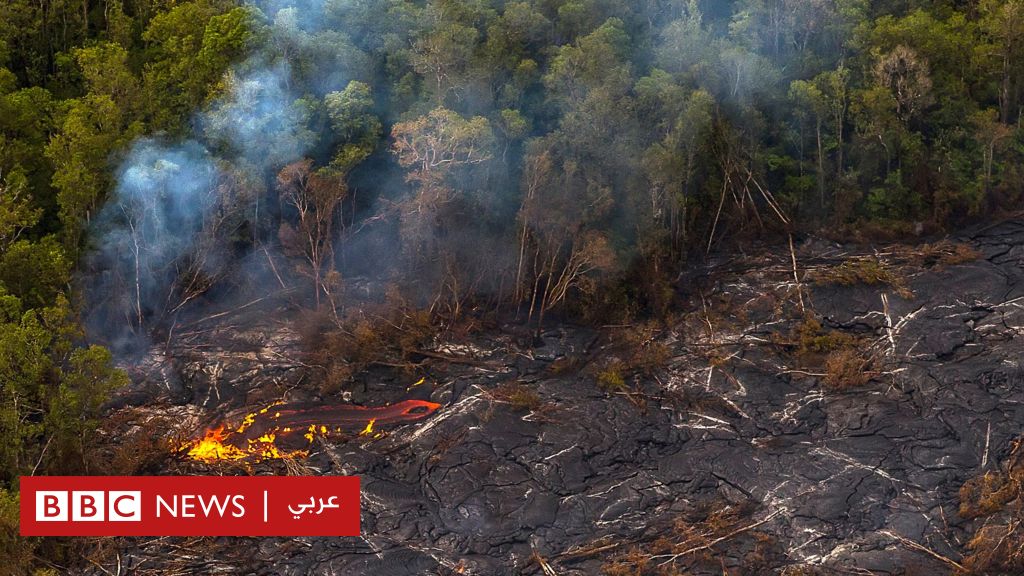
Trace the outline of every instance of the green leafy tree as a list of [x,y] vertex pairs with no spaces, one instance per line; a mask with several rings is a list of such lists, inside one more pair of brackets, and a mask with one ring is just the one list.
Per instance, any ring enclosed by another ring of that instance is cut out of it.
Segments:
[[[838,182],[842,177],[844,163],[843,142],[848,104],[847,86],[848,82],[848,71],[842,67],[838,70],[821,73],[811,81],[797,80],[790,84],[789,97],[794,105],[794,114],[802,121],[808,116],[813,119],[815,141],[817,182],[819,194],[819,208],[824,210],[826,201],[826,182],[830,173],[835,175]],[[829,150],[835,150],[834,170],[826,169],[826,158]]]
[[674,253],[681,254],[690,238],[692,222],[695,190],[694,182],[700,148],[704,146],[714,118],[714,98],[704,90],[698,90],[678,100],[683,104],[667,127],[667,133],[645,151],[643,160],[645,171],[650,182],[651,206],[651,219],[665,228],[668,232]]
[[[464,210],[477,210],[475,221],[485,221],[484,215],[474,205],[472,192],[478,185],[473,173],[474,169],[486,166],[493,157],[495,138],[490,122],[484,117],[465,118],[454,111],[438,107],[425,116],[396,124],[392,129],[392,152],[406,172],[406,179],[413,189],[411,195],[402,202],[400,225],[403,253],[413,270],[425,276],[429,264],[447,256],[451,261],[452,251],[460,247],[447,244],[444,239],[470,224],[459,214]],[[457,288],[452,290],[454,301],[462,297]],[[426,278],[427,286],[431,281],[444,282],[437,278]]]
[[60,293],[65,290],[71,277],[71,261],[65,254],[63,247],[54,236],[48,236],[38,241],[18,240],[0,252],[0,281],[9,293],[19,298],[21,302],[31,307],[40,307],[52,304]]
[[460,85],[470,66],[471,59],[477,44],[479,36],[477,29],[459,22],[446,19],[443,15],[438,14],[433,16],[436,22],[414,43],[411,53],[411,63],[416,72],[422,76],[432,91],[435,105],[442,108],[449,93]]
[[264,31],[260,26],[257,12],[248,8],[230,8],[228,3],[215,0],[198,0],[178,4],[168,11],[153,16],[142,38],[149,46],[150,57],[145,67],[143,75],[148,117],[153,128],[174,130],[181,129],[183,121],[211,95],[219,93],[223,88],[220,79],[229,65],[262,41]]
[[76,246],[79,240],[83,224],[87,224],[103,200],[112,183],[110,158],[112,153],[127,144],[141,129],[140,124],[125,126],[125,118],[112,98],[107,95],[91,94],[82,98],[67,102],[61,125],[61,131],[52,138],[46,149],[46,156],[54,165],[53,186],[58,190],[57,199],[60,209],[60,214],[70,246]]
[[341,142],[331,163],[332,167],[345,174],[368,157],[375,150],[382,132],[382,125],[380,120],[373,112],[375,105],[369,85],[353,80],[343,91],[328,93],[323,100],[335,134]]
[[8,178],[0,182],[0,254],[6,254],[11,245],[17,241],[25,231],[35,226],[42,214],[41,209],[33,207],[28,196],[27,183],[23,178]]
[[0,178],[24,197],[32,196],[34,205],[54,212],[55,204],[50,187],[52,168],[43,151],[55,129],[55,113],[58,106],[50,92],[42,87],[17,88],[18,83],[15,75],[6,69],[0,68]]
[[141,102],[140,82],[129,68],[128,61],[129,55],[126,49],[118,44],[108,42],[96,44],[85,48],[79,48],[74,51],[74,56],[84,78],[86,87],[90,94],[107,96],[117,105],[122,115],[130,118],[138,113]]
[[626,58],[630,39],[623,28],[623,22],[616,19],[609,19],[596,30],[572,44],[561,47],[551,62],[550,69],[543,79],[551,101],[564,108],[577,105],[583,101],[591,89],[600,86],[620,92],[627,90],[631,82],[631,68]]
[[981,58],[993,63],[992,69],[998,83],[999,120],[1005,124],[1015,121],[1020,114],[1022,82],[1024,78],[1024,2],[1017,0],[986,0],[980,3],[979,9],[981,16],[979,24],[982,32],[990,41],[978,44],[977,48],[981,53]]

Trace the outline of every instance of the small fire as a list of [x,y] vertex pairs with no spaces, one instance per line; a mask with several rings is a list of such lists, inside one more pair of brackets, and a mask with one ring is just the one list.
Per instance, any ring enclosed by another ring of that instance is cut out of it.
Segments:
[[194,460],[206,462],[223,461],[234,461],[252,459],[257,462],[267,459],[273,459],[303,457],[309,455],[307,450],[282,451],[275,445],[276,433],[265,434],[255,439],[247,439],[244,446],[239,446],[227,441],[235,432],[224,433],[224,425],[215,429],[207,431],[202,439],[186,444],[183,449],[188,448],[186,455]]
[[362,432],[360,432],[360,435],[363,436],[369,435],[373,433],[373,426],[376,420],[377,419],[371,419],[366,426]]
[[248,457],[249,453],[235,446],[223,443],[229,434],[224,434],[224,425],[215,429],[207,430],[204,438],[193,443],[187,454],[190,458],[207,461],[218,460],[238,460]]
[[[382,432],[375,432],[375,424],[417,420],[430,415],[439,408],[440,404],[417,400],[408,400],[392,405],[377,407],[365,407],[350,405],[299,407],[288,407],[281,401],[246,415],[238,427],[227,431],[225,425],[207,430],[202,438],[185,443],[180,449],[191,459],[209,463],[219,461],[261,461],[271,459],[306,457],[309,453],[309,448],[317,437],[325,437],[331,433],[357,429],[365,423],[360,436],[382,437]],[[302,449],[283,449],[277,441],[289,438],[300,430],[308,445]]]

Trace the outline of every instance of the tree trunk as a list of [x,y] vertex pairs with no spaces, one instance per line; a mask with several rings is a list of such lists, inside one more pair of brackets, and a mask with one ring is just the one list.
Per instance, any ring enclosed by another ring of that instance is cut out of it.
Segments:
[[825,184],[823,140],[822,135],[822,123],[820,117],[816,121],[817,152],[818,174],[819,200],[820,208],[824,209]]
[[1008,45],[1003,58],[1003,74],[1000,93],[1000,119],[1002,123],[1007,124],[1009,120],[1011,103],[1010,101],[1011,79],[1011,74],[1010,72],[1011,66],[1009,54],[1010,52]]

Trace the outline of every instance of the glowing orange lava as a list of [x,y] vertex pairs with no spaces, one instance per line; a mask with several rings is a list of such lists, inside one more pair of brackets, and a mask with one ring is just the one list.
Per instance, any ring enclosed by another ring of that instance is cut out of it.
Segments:
[[[374,425],[417,420],[428,416],[439,408],[440,404],[418,400],[407,400],[395,404],[379,407],[368,407],[345,405],[295,407],[278,402],[246,415],[237,428],[227,431],[225,425],[207,430],[202,438],[185,443],[180,450],[191,459],[209,463],[219,461],[257,461],[308,456],[310,446],[318,436],[326,436],[333,432],[354,431],[363,427],[360,436],[382,437],[383,433],[375,431]],[[291,438],[300,430],[307,444],[304,449],[286,449],[278,445],[279,440]]]

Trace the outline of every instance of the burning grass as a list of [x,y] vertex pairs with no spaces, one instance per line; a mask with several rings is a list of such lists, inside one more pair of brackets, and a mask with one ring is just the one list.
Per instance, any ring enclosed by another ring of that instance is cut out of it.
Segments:
[[308,450],[281,451],[275,443],[277,434],[268,434],[253,440],[249,439],[243,447],[231,443],[232,432],[225,432],[225,427],[221,426],[212,430],[207,430],[203,438],[190,443],[183,448],[187,448],[186,455],[191,459],[204,462],[233,461],[251,459],[257,462],[268,459],[279,459],[287,457],[304,457],[308,455]]

